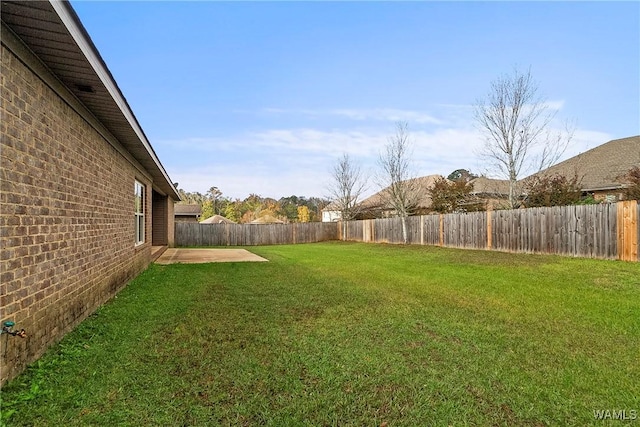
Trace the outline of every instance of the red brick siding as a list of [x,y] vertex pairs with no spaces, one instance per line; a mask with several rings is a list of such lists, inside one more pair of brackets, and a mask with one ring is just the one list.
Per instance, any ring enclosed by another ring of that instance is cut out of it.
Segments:
[[[13,320],[18,328],[24,328],[29,336],[25,339],[3,336],[0,342],[0,384],[13,377],[98,307],[113,296],[132,278],[148,265],[150,257],[151,235],[151,182],[127,160],[71,107],[3,45],[2,49],[0,127],[2,138],[0,149],[0,321]],[[138,247],[134,245],[133,191],[136,178],[146,186],[146,242]]]

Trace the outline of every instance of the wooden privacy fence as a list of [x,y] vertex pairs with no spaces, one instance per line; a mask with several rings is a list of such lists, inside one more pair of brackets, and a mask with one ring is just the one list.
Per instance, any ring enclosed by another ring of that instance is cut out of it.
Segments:
[[[412,244],[531,253],[547,253],[581,257],[640,261],[638,242],[640,238],[640,204],[634,200],[612,204],[536,208],[453,214],[417,216],[407,218],[408,243]],[[241,224],[216,224],[176,223],[176,246],[241,246],[308,243],[335,240],[342,240],[381,243],[402,243],[402,224],[400,218],[347,221],[344,236],[341,223]]]
[[285,244],[309,243],[333,240],[338,240],[336,223],[323,223],[319,222],[307,223],[275,224],[208,224],[175,222],[175,237],[177,246],[247,246]]
[[[626,201],[615,204],[605,204],[524,209],[409,217],[407,223],[409,244],[417,244],[530,253],[547,253],[592,258],[617,259],[629,261],[640,261],[638,246],[640,235],[640,205],[635,201]],[[340,240],[384,243],[402,243],[402,226],[400,217],[347,222],[346,234],[342,235],[342,227],[337,228]]]

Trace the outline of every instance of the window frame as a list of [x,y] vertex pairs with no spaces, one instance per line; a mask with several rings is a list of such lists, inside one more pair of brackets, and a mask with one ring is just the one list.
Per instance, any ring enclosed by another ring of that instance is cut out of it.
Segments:
[[135,246],[139,246],[145,243],[145,230],[145,218],[146,186],[141,182],[135,179],[134,186],[134,232]]

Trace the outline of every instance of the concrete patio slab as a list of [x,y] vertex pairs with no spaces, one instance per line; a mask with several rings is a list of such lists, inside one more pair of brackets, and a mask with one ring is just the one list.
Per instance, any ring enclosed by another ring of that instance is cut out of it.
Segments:
[[176,248],[169,248],[155,261],[157,264],[190,263],[232,262],[265,262],[269,261],[244,249],[198,249]]

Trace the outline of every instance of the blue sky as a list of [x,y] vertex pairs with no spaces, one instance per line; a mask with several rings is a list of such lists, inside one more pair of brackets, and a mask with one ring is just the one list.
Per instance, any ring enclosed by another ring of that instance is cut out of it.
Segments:
[[[448,174],[459,167],[490,175],[476,154],[483,142],[473,123],[472,105],[487,94],[491,81],[517,67],[529,68],[558,120],[552,125],[559,128],[563,119],[576,121],[574,139],[565,153],[564,159],[613,139],[640,134],[640,2],[315,2],[109,1],[71,1],[73,5],[171,178],[186,190],[204,192],[216,185],[226,197],[244,198],[253,192],[265,197],[327,196],[332,164],[346,151],[366,171],[374,173],[379,152],[393,134],[396,121],[407,121],[413,142],[415,175]],[[379,190],[372,181],[368,194]]]

